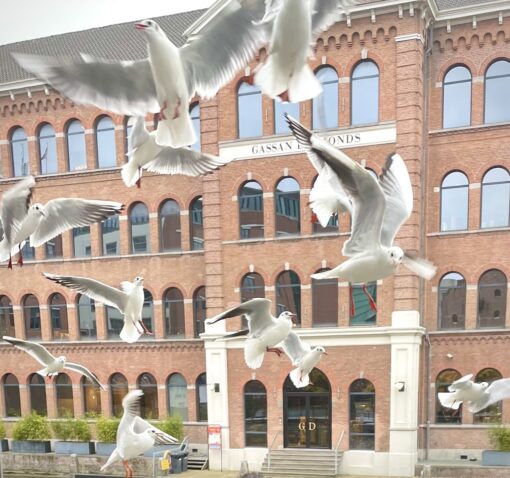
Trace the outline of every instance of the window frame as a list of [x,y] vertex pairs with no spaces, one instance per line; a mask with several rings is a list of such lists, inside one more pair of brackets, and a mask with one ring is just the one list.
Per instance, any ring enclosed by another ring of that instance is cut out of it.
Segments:
[[[507,223],[506,226],[502,226],[486,227],[483,226],[483,211],[484,187],[489,187],[493,185],[501,185],[508,184],[510,190],[510,171],[505,167],[501,165],[496,165],[489,168],[484,174],[481,181],[480,186],[480,210],[479,225],[480,229],[486,230],[503,228],[510,227],[510,203],[508,207],[509,211],[509,215],[507,219]],[[487,183],[484,182],[486,175],[495,169],[502,169],[506,171],[509,176],[507,181],[502,181]],[[510,193],[509,195],[509,202],[510,200]]]
[[[350,126],[355,127],[379,124],[380,120],[380,112],[381,80],[381,72],[378,64],[374,60],[370,58],[366,58],[359,61],[354,65],[351,71],[350,78]],[[353,85],[355,81],[362,80],[370,79],[372,78],[377,78],[377,120],[374,122],[354,123],[353,120],[354,103],[353,100],[354,93],[354,89]],[[371,62],[377,69],[377,75],[364,76],[359,78],[354,78],[355,71],[361,64]]]
[[[440,187],[439,212],[439,231],[442,232],[452,233],[465,231],[469,231],[470,199],[470,184],[469,179],[465,172],[455,169],[451,170],[444,175],[441,181]],[[443,229],[442,225],[443,211],[443,190],[461,189],[462,188],[466,188],[467,194],[466,207],[466,229]],[[449,176],[454,173],[459,173],[463,175],[466,179],[467,183],[465,185],[449,186],[443,186],[443,184],[447,178]]]
[[[443,76],[442,87],[442,124],[441,122],[442,129],[453,129],[466,127],[471,126],[472,122],[472,114],[473,102],[472,98],[473,94],[473,75],[470,69],[467,65],[461,63],[457,63],[449,67]],[[468,82],[470,83],[469,108],[469,120],[468,124],[459,126],[453,126],[445,127],[444,121],[445,117],[445,85],[450,85],[464,83]],[[445,82],[446,76],[453,70],[460,67],[465,68],[469,72],[470,78],[469,80],[464,80],[452,81],[448,83]]]

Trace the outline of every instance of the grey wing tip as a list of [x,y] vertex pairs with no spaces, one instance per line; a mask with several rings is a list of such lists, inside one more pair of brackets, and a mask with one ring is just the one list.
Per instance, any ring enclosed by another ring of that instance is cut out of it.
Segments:
[[391,153],[387,155],[384,166],[383,165],[382,171],[379,177],[381,180],[387,174],[390,169],[392,165],[394,156],[395,156],[396,152],[391,152]]
[[284,112],[284,116],[288,124],[291,131],[300,145],[307,150],[311,149],[311,143],[310,138],[311,140],[312,133],[300,123],[291,116]]

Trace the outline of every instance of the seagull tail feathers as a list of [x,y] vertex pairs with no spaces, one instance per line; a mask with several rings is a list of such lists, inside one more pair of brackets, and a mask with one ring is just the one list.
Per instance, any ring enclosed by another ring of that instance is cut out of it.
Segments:
[[156,143],[161,146],[169,146],[173,148],[177,148],[189,146],[195,143],[197,139],[193,124],[186,108],[182,109],[182,106],[179,110],[179,116],[171,120],[173,113],[169,107],[164,111],[168,119],[161,120],[159,121],[156,133]]
[[313,279],[319,280],[331,278],[336,278],[342,277],[338,274],[337,269],[342,266],[341,265],[336,268],[329,270],[313,274],[310,277]]
[[105,471],[108,468],[114,463],[122,459],[116,447],[113,452],[111,454],[107,461],[100,469],[101,472]]
[[131,155],[128,162],[122,167],[121,171],[121,175],[124,182],[127,187],[131,187],[135,185],[138,180],[141,176],[141,171],[135,163]]
[[263,93],[274,99],[289,89],[288,76],[281,68],[278,63],[280,63],[277,58],[275,59],[276,54],[272,53],[266,60],[262,67],[256,71],[254,79],[255,84],[259,85]]
[[43,377],[46,377],[48,374],[47,368],[46,367],[36,372],[39,375]]
[[445,407],[453,409],[458,409],[462,403],[463,402],[458,400],[454,397],[455,393],[438,393],[438,398],[442,406]]
[[289,375],[293,383],[296,388],[302,388],[308,386],[310,382],[309,378],[309,374],[302,376],[302,372],[300,368],[299,367],[294,369],[289,373]]
[[295,103],[311,99],[321,94],[322,88],[317,78],[307,63],[305,63],[300,70],[299,70],[290,78],[289,87],[289,100],[294,103]]
[[137,341],[141,335],[135,324],[129,319],[125,319],[124,324],[119,336],[122,341],[129,343],[133,343]]
[[247,366],[252,369],[256,369],[260,368],[263,362],[265,351],[265,347],[261,344],[259,339],[247,339],[245,345],[244,355]]

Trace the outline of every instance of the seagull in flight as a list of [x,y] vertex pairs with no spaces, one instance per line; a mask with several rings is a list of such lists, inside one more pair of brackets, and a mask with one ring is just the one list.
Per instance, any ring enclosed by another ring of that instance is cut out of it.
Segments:
[[38,362],[44,366],[44,368],[36,372],[43,377],[55,377],[65,369],[71,370],[79,373],[83,375],[90,381],[98,385],[103,390],[107,390],[100,382],[96,375],[82,365],[73,363],[67,361],[65,356],[54,357],[44,346],[38,343],[23,340],[8,336],[3,336],[2,339],[19,349],[27,353]]

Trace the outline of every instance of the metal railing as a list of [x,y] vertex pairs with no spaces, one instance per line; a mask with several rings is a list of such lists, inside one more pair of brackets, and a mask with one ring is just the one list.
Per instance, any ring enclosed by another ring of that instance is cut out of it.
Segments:
[[345,429],[342,431],[336,446],[334,450],[335,466],[335,475],[338,475],[338,452],[340,445],[345,433]]
[[273,438],[269,448],[268,451],[268,471],[270,471],[271,467],[271,452],[273,448],[275,442],[278,435],[282,434],[282,433],[281,429],[280,431],[276,432]]

